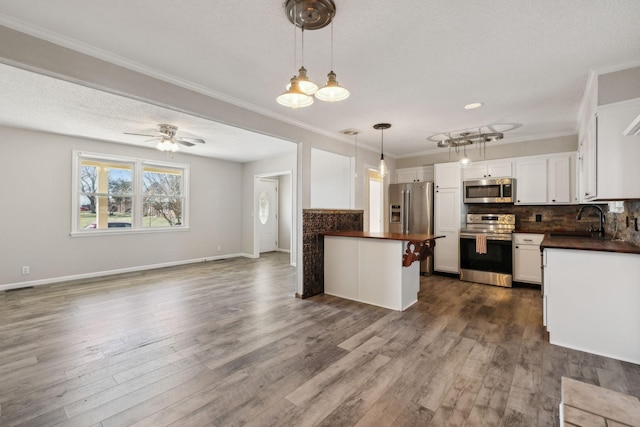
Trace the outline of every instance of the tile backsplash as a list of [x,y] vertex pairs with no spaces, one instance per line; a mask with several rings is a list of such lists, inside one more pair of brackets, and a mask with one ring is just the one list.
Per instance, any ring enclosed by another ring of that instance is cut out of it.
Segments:
[[[578,211],[582,205],[533,206],[492,204],[468,204],[468,213],[514,213],[516,217],[516,229],[524,230],[532,232],[544,232],[556,230],[569,231],[584,231],[592,226],[598,227],[598,216],[595,209],[585,210],[581,220],[576,219]],[[603,210],[605,214],[605,234],[612,237],[615,231],[617,237],[640,247],[640,232],[635,230],[636,217],[640,228],[640,200],[624,201],[624,213],[608,213],[608,204],[598,204]],[[540,222],[536,221],[536,215],[540,215]],[[626,221],[627,216],[629,220],[629,227]]]

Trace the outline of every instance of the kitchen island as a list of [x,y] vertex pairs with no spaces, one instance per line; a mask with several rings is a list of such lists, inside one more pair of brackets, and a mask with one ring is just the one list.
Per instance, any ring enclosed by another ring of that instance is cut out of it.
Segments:
[[417,302],[420,276],[420,261],[433,253],[436,236],[421,234],[375,233],[356,231],[337,231],[324,233],[324,293],[352,300],[400,311],[404,310]]

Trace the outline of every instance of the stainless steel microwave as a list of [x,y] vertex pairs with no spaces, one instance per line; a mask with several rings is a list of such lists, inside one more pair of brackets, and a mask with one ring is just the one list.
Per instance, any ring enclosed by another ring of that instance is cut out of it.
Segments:
[[469,181],[464,181],[463,185],[464,197],[464,203],[513,203],[515,199],[515,179],[511,178],[501,178],[499,179],[488,179]]

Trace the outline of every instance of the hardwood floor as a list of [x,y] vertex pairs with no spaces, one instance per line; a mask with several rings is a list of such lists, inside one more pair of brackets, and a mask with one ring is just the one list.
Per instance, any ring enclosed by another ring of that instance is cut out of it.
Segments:
[[257,260],[232,259],[0,293],[0,426],[65,426],[237,426],[396,426],[557,425],[561,375],[640,397],[640,366],[548,344],[542,325],[539,290],[523,288],[505,289],[436,276],[422,278],[419,303],[401,313],[327,296],[302,300],[293,298],[295,274],[286,254],[270,253]]

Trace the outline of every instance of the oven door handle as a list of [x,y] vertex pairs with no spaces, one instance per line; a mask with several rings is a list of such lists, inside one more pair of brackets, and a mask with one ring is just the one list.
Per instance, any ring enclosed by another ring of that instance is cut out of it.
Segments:
[[[512,241],[511,235],[504,236],[487,235],[487,241]],[[459,236],[462,240],[462,238],[469,239],[475,239],[477,235],[482,233],[460,233]]]

